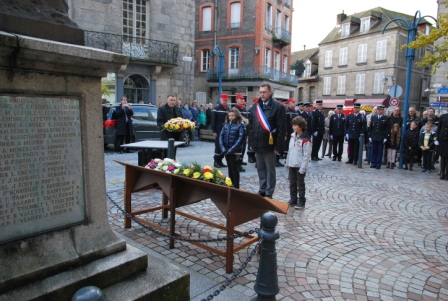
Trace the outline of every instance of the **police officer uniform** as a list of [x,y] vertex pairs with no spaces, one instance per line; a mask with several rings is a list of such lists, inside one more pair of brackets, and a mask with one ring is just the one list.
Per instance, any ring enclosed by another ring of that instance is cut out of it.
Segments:
[[380,169],[381,167],[384,145],[390,135],[390,124],[388,121],[388,117],[384,115],[384,106],[378,104],[377,108],[378,110],[378,114],[371,117],[369,129],[369,140],[372,144],[371,167],[372,168]]
[[304,103],[303,106],[307,108],[307,109],[305,109],[301,115],[307,122],[307,127],[306,131],[310,137],[313,137],[313,118],[311,112],[308,112],[308,108],[312,105],[308,102]]
[[[333,161],[341,161],[342,156],[343,152],[344,137],[345,131],[345,119],[346,119],[345,115],[339,112],[335,112],[330,118],[330,122],[329,129],[330,138],[333,142]],[[343,105],[337,105],[337,109],[342,110]]]
[[[324,132],[325,134],[325,116],[324,111],[316,108],[312,113],[313,121],[313,142],[312,147],[311,160],[316,161],[322,160],[319,157],[318,153],[322,143]],[[323,104],[323,100],[316,100],[316,104]]]
[[[287,152],[289,147],[289,143],[291,136],[293,132],[292,125],[292,121],[295,117],[299,116],[297,111],[289,106],[286,109],[286,120],[287,128],[286,126],[287,133],[285,143],[285,152]],[[291,98],[287,101],[287,104],[295,103],[295,99]]]
[[361,134],[365,132],[366,128],[366,119],[364,115],[359,113],[360,103],[355,103],[354,108],[358,110],[358,113],[354,112],[353,114],[349,114],[346,119],[345,125],[345,129],[346,137],[348,141],[348,156],[349,160],[345,163],[349,164],[353,163],[354,165],[358,165],[358,157],[360,144],[359,139]]

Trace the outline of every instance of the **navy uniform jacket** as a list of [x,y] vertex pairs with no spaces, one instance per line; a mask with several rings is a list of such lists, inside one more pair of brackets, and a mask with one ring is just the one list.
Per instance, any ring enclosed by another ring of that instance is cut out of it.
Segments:
[[291,123],[292,119],[299,115],[297,111],[293,110],[288,107],[287,109],[286,107],[286,123],[287,137],[288,137],[292,134],[293,130],[292,129],[292,125]]
[[313,119],[313,131],[316,132],[317,130],[318,134],[319,135],[323,135],[325,132],[325,115],[323,111],[315,109],[312,113]]
[[373,115],[370,122],[369,132],[369,136],[372,140],[373,141],[382,141],[390,136],[391,128],[390,129],[390,124],[388,120],[389,119],[388,117],[383,115],[379,116],[380,115]]
[[303,111],[301,115],[307,122],[307,127],[306,131],[310,137],[312,137],[314,132],[313,129],[314,127],[313,122],[313,118],[311,112]]
[[359,139],[360,135],[364,133],[365,133],[366,127],[366,119],[364,115],[359,113],[357,115],[353,114],[348,115],[346,119],[345,126],[345,133],[349,135],[349,139]]
[[225,109],[221,104],[219,104],[213,108],[212,113],[211,130],[212,128],[213,133],[217,133],[219,134],[222,128],[226,121],[226,117],[228,112],[228,107],[227,105]]
[[333,136],[344,136],[345,132],[345,125],[346,117],[344,114],[340,114],[340,116],[339,118],[337,112],[330,117],[329,134]]

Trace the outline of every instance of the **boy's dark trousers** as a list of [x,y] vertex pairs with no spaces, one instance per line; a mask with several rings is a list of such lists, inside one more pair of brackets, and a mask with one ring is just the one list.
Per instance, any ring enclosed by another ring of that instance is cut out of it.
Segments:
[[290,167],[289,170],[290,192],[290,196],[291,200],[290,203],[293,204],[297,203],[298,200],[299,204],[305,205],[306,200],[305,195],[305,179],[306,173],[302,174],[298,173],[300,168],[293,167]]
[[238,160],[240,156],[238,155],[230,155],[226,154],[225,157],[227,162],[229,177],[232,181],[233,187],[235,188],[239,188],[240,180],[239,165]]
[[431,170],[432,164],[432,151],[430,150],[422,150],[422,157],[423,161],[422,168],[426,169],[427,170]]

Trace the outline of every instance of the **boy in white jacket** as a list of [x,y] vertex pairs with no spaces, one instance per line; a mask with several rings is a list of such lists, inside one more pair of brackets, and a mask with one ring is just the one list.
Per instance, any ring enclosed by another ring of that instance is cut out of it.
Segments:
[[290,195],[291,199],[288,203],[295,206],[296,209],[303,210],[305,207],[306,198],[305,197],[305,179],[306,173],[311,156],[312,144],[310,136],[306,133],[307,121],[302,117],[297,115],[291,122],[293,130],[289,144],[288,155],[286,161],[286,170],[289,170],[290,190]]

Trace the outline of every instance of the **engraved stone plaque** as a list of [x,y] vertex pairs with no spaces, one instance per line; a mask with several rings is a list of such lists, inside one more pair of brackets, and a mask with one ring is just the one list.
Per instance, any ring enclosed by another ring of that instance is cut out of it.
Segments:
[[0,96],[0,243],[65,227],[81,222],[85,219],[85,212],[81,134],[80,103],[79,99],[39,97]]

